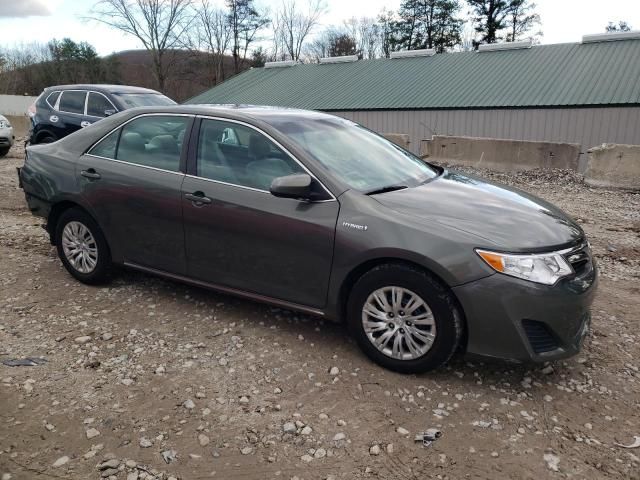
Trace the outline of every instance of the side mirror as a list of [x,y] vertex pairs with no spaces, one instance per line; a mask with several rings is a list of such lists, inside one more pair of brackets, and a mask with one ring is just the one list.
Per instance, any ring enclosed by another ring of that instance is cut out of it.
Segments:
[[307,174],[294,174],[275,178],[272,182],[270,189],[271,194],[277,197],[310,200],[312,196],[312,178]]
[[113,109],[108,109],[104,111],[105,116],[108,117],[116,113],[117,113],[117,111]]

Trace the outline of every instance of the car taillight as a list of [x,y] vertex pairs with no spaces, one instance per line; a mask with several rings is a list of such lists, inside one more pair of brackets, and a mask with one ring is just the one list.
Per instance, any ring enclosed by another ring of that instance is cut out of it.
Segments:
[[33,104],[28,107],[27,113],[30,118],[33,118],[36,114],[36,108],[35,101]]

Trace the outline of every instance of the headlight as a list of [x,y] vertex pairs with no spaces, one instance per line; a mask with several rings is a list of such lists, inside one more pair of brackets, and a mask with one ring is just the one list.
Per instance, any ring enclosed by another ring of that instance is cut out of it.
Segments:
[[11,126],[9,122],[8,121],[0,120],[0,128],[10,128]]
[[530,254],[509,254],[480,250],[476,250],[476,253],[491,267],[498,272],[533,282],[549,285],[553,285],[560,279],[573,273],[573,270],[563,256],[558,253]]

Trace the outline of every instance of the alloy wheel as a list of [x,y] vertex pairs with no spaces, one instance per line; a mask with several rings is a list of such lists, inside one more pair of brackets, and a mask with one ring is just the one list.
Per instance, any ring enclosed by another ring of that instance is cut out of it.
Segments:
[[71,221],[65,225],[62,234],[62,245],[64,254],[70,265],[79,272],[85,274],[91,273],[96,267],[98,260],[98,249],[96,241],[90,230],[83,223],[76,221]]
[[400,360],[415,360],[425,355],[431,349],[436,337],[436,326],[433,314],[427,303],[417,294],[405,288],[394,286],[387,286],[373,291],[368,297],[362,309],[362,322],[364,330],[368,339],[380,352],[389,357]]

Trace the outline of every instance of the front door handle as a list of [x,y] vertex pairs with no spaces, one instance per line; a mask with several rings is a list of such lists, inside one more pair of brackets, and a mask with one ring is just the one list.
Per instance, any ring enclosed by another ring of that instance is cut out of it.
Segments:
[[96,180],[101,178],[101,175],[94,170],[93,168],[89,168],[89,169],[81,171],[81,175],[86,178]]
[[190,194],[190,193],[185,194],[185,198],[191,201],[196,205],[211,204],[212,202],[211,198],[205,196],[203,192],[199,191],[194,192]]

